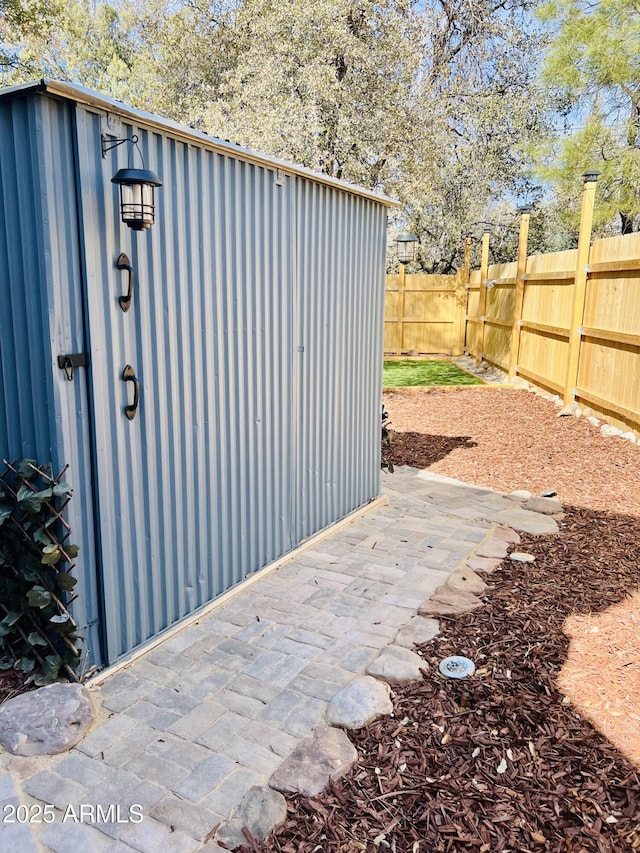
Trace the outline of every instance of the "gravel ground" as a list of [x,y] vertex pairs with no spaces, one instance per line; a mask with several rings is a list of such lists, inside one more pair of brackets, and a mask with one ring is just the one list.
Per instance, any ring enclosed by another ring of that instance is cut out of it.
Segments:
[[550,487],[555,488],[564,504],[638,516],[640,512],[640,492],[637,487],[640,471],[640,447],[618,437],[605,437],[584,418],[558,417],[558,409],[552,402],[525,390],[500,389],[487,387],[424,391],[398,389],[384,393],[384,404],[389,414],[388,427],[395,432],[391,449],[391,460],[394,465],[410,465],[504,492],[526,489],[536,494]]

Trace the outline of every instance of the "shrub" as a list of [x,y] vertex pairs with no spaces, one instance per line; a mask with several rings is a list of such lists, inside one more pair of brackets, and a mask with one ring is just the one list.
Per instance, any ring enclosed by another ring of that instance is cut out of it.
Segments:
[[66,468],[55,478],[46,466],[38,466],[34,460],[25,460],[18,464],[4,462],[6,468],[0,476],[0,618],[0,670],[14,669],[27,675],[27,682],[38,686],[51,683],[62,677],[79,681],[75,671],[80,660],[77,627],[68,609],[76,579],[72,575],[72,561],[78,554],[77,546],[66,543],[72,532],[62,515],[71,497],[72,489],[63,479]]
[[382,408],[381,435],[381,468],[386,469],[389,473],[393,473],[394,469],[393,464],[390,458],[391,446],[393,431],[389,429],[390,424],[387,423],[389,416],[385,409],[383,403]]

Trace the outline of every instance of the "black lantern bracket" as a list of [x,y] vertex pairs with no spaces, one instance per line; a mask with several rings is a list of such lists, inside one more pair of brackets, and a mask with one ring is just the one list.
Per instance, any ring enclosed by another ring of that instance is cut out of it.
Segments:
[[135,134],[130,137],[118,138],[114,138],[102,132],[101,137],[101,142],[102,158],[105,159],[108,152],[113,149],[127,142],[137,146],[139,139]]

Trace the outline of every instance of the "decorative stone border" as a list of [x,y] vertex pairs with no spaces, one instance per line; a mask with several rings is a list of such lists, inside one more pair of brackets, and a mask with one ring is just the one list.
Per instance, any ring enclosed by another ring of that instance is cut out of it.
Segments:
[[[281,793],[273,798],[274,791],[311,796],[319,794],[329,783],[346,775],[357,764],[357,753],[344,730],[356,730],[383,716],[393,716],[390,684],[415,680],[421,676],[423,659],[410,648],[430,640],[439,634],[439,622],[431,616],[461,614],[483,606],[480,596],[488,587],[477,572],[493,572],[509,554],[509,547],[520,544],[520,537],[514,528],[494,525],[487,536],[459,567],[448,576],[447,581],[423,602],[418,611],[398,633],[394,642],[385,647],[367,669],[367,675],[355,678],[334,697],[327,710],[327,726],[317,727],[282,763],[269,779],[269,788],[254,788],[219,832],[218,839],[230,847],[244,843],[251,837],[259,842],[283,823],[286,815],[286,805]],[[523,491],[507,497],[522,505],[513,512],[515,523],[528,532],[553,533],[559,530],[551,514],[557,517],[562,508],[560,501],[550,497],[535,497]],[[264,803],[264,808],[256,808],[254,803]]]

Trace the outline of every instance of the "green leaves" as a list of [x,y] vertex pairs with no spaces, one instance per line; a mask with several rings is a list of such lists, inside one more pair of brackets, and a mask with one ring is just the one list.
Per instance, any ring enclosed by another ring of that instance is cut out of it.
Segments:
[[18,466],[18,473],[23,479],[29,480],[37,474],[38,468],[36,460],[32,459],[23,459]]
[[58,585],[63,591],[67,592],[71,592],[77,583],[77,579],[70,574],[66,572],[62,572],[58,575],[57,582],[58,580]]
[[13,509],[12,505],[7,502],[0,502],[0,525],[2,525],[5,520],[11,516]]
[[30,607],[36,607],[41,609],[47,606],[51,601],[51,593],[40,586],[36,585],[27,593],[27,599]]
[[[78,629],[65,604],[77,581],[72,575],[70,563],[78,554],[77,546],[65,542],[69,529],[61,524],[60,515],[72,492],[71,485],[59,477],[51,476],[49,468],[38,467],[34,460],[24,460],[19,466],[9,466],[9,473],[0,478],[0,618],[0,668],[14,668],[28,675],[28,679],[38,685],[50,683],[58,678],[62,667],[76,668],[80,656],[73,651]],[[45,658],[38,649],[47,648],[51,652]]]
[[33,678],[34,683],[38,686],[43,686],[54,683],[57,679],[61,668],[64,662],[62,658],[58,655],[49,655],[44,660],[44,664],[40,673]]
[[30,645],[35,646],[46,646],[47,642],[37,631],[33,631],[29,634],[27,639]]
[[54,565],[62,559],[62,554],[60,550],[60,546],[57,544],[49,544],[43,548],[43,556],[41,560],[43,565]]
[[17,500],[21,510],[28,513],[36,514],[41,510],[43,501],[53,496],[53,488],[47,488],[39,492],[35,492],[28,486],[25,485],[20,487],[17,494]]
[[[640,178],[640,65],[637,60],[640,49],[640,17],[634,0],[604,0],[594,4],[576,0],[555,0],[542,6],[539,15],[556,30],[544,57],[542,79],[548,91],[556,95],[563,106],[565,128],[548,133],[533,149],[538,175],[556,191],[560,204],[572,208],[571,221],[575,224],[579,217],[577,204],[570,203],[579,194],[582,173],[587,170],[599,169],[598,192],[594,221],[596,233],[604,233],[619,217],[619,227],[623,234],[635,229],[640,219],[640,196],[637,189]],[[581,116],[567,132],[565,116]]]

